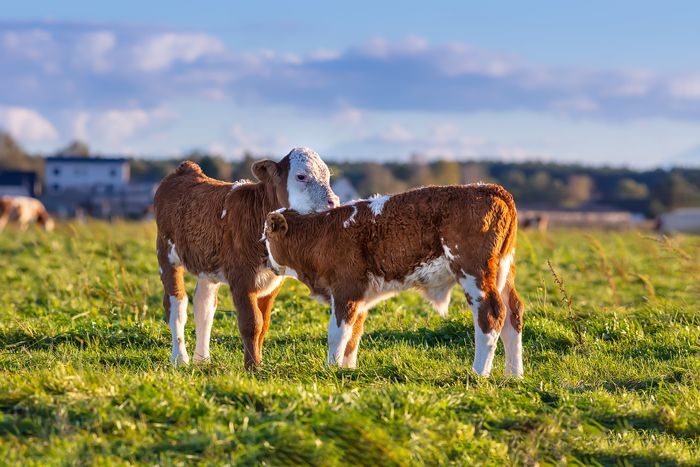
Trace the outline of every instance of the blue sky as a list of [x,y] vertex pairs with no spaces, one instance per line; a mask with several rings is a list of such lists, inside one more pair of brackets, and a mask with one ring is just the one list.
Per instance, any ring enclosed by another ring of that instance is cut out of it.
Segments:
[[236,159],[245,149],[276,156],[297,145],[311,146],[328,159],[401,160],[414,154],[461,159],[541,160],[648,167],[677,163],[700,164],[700,2],[663,2],[382,2],[141,2],[27,1],[5,4],[0,19],[0,124],[31,150],[49,151],[74,138],[86,139],[99,152],[171,157],[199,147]]

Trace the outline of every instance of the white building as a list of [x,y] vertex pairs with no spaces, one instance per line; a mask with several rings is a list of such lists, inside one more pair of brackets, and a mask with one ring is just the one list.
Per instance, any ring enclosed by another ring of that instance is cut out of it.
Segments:
[[663,233],[687,233],[700,234],[700,208],[681,208],[661,215],[659,229]]
[[124,158],[71,157],[67,156],[47,157],[45,163],[45,185],[48,193],[54,193],[72,191],[99,193],[111,193],[122,189],[130,182],[130,168],[128,160]]

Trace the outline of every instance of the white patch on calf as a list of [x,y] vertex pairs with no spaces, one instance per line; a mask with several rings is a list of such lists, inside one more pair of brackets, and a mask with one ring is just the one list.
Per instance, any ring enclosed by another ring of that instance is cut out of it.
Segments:
[[181,265],[181,260],[176,250],[175,244],[172,241],[168,240],[169,250],[168,255],[168,259],[171,265],[173,266],[177,266]]
[[353,211],[352,213],[347,220],[345,220],[343,224],[344,228],[348,228],[350,225],[355,223],[355,217],[358,211],[357,206],[353,204],[352,209],[353,207]]
[[348,342],[352,336],[352,326],[342,320],[339,327],[338,325],[336,317],[335,301],[333,296],[331,296],[331,310],[332,310],[328,327],[328,346],[327,365],[334,365],[343,366],[344,353]]
[[497,289],[499,292],[503,291],[506,285],[507,278],[514,258],[515,252],[515,248],[508,253],[500,259],[499,264],[499,268],[497,282]]
[[225,209],[224,208],[221,215],[221,219],[222,219],[226,216],[227,210]]
[[207,281],[216,284],[224,283],[228,284],[227,280],[223,272],[224,271],[217,271],[215,272],[200,273],[198,276],[198,279]]
[[189,357],[186,348],[184,332],[187,316],[188,298],[186,294],[181,300],[174,296],[169,296],[170,302],[170,312],[169,325],[171,329],[172,339],[172,344],[171,363],[176,366],[180,364],[189,365]]
[[441,317],[447,317],[449,305],[451,298],[451,293],[454,283],[442,288],[435,288],[424,290],[423,293],[424,297],[430,302]]
[[370,198],[369,206],[374,215],[374,216],[378,216],[382,213],[384,206],[391,196],[387,195],[382,196],[378,195],[374,195],[376,196]]
[[369,285],[364,298],[368,309],[399,292],[414,288],[418,289],[428,301],[432,303],[438,313],[442,316],[446,314],[450,299],[450,292],[455,283],[454,277],[450,269],[450,262],[444,255],[423,263],[402,279],[386,281],[384,277],[368,274]]
[[259,296],[263,297],[269,295],[277,288],[284,278],[275,274],[272,270],[265,268],[258,271],[255,277],[255,287]]
[[[453,254],[448,246],[443,243],[442,245],[445,256],[449,261],[453,261],[455,260],[457,256]],[[441,241],[444,241],[442,238]]]
[[461,272],[463,277],[459,279],[459,282],[462,287],[464,291],[469,297],[473,305],[482,301],[485,296],[484,292],[477,287],[477,281],[475,277],[467,274],[462,270]]
[[245,179],[241,179],[232,183],[231,191],[235,191],[238,188],[244,185],[252,184],[253,182],[249,180]]
[[[282,269],[282,267],[275,259],[271,252],[269,240],[265,237],[264,236],[262,240],[266,241],[265,242],[268,259],[273,269],[278,271]],[[265,227],[266,231],[267,227]]]

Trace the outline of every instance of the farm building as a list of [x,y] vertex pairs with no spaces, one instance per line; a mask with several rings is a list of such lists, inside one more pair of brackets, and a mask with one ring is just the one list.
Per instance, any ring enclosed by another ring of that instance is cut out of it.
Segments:
[[700,208],[682,208],[661,215],[659,221],[659,230],[663,233],[689,233],[700,234]]
[[17,196],[28,196],[33,197],[37,195],[39,191],[39,187],[37,181],[36,173],[31,171],[0,170],[0,196],[4,195]]
[[130,174],[130,161],[125,158],[113,157],[109,158],[60,156],[46,158],[45,173],[46,194],[44,202],[48,209],[62,217],[69,217],[84,214],[102,218],[123,217],[139,218],[145,216],[152,204],[157,182],[147,182],[131,183]]
[[622,210],[595,205],[581,207],[577,209],[551,209],[535,206],[518,206],[518,213],[519,222],[522,227],[546,230],[551,227],[620,229],[648,227],[642,215]]
[[130,180],[130,168],[128,159],[120,158],[76,157],[68,156],[46,157],[45,166],[45,185],[49,193],[73,191],[90,192],[102,191],[109,192],[115,191],[127,185]]

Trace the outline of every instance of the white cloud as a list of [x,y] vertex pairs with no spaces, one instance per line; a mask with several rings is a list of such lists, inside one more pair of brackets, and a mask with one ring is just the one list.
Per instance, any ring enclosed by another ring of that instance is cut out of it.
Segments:
[[683,99],[700,99],[700,75],[685,77],[672,80],[669,84],[669,92],[671,96]]
[[161,71],[169,68],[177,62],[190,64],[205,56],[220,54],[225,50],[223,43],[218,39],[207,34],[195,33],[180,34],[176,33],[164,33],[147,38],[133,48],[133,57],[136,68],[148,72]]
[[353,107],[348,106],[343,108],[334,115],[333,118],[334,123],[340,126],[347,126],[345,125],[355,126],[360,125],[363,121],[365,113],[361,109]]
[[379,139],[386,142],[403,143],[413,140],[414,136],[411,132],[399,124],[394,123],[388,128],[379,135]]
[[38,29],[32,29],[30,30],[8,31],[3,34],[2,41],[3,49],[8,53],[12,53],[23,58],[36,61],[44,59],[49,51],[55,45],[52,34],[46,30]]
[[58,132],[51,122],[34,110],[28,108],[0,106],[0,125],[14,137],[23,142],[42,142],[55,140],[58,136]]
[[316,62],[321,62],[334,60],[340,57],[340,52],[334,50],[328,49],[319,49],[310,53],[308,56],[309,61]]
[[100,73],[107,72],[112,68],[112,64],[109,59],[108,55],[115,47],[117,43],[116,35],[110,31],[97,31],[83,34],[76,44],[74,59],[79,67],[83,66],[95,72]]
[[90,120],[90,113],[83,111],[79,111],[73,118],[71,122],[71,130],[72,138],[83,141],[87,141],[89,137],[87,126]]
[[246,152],[250,152],[258,154],[281,154],[289,150],[290,144],[286,137],[278,129],[273,135],[269,134],[264,134],[246,129],[239,124],[234,124],[229,129],[229,136],[231,143],[231,151],[228,153],[237,158],[242,157]]
[[553,101],[551,107],[553,110],[564,113],[583,113],[592,112],[598,110],[599,106],[597,102],[585,96],[580,96]]
[[173,111],[163,107],[151,109],[132,108],[128,109],[112,109],[104,111],[94,112],[79,111],[75,114],[71,123],[73,137],[82,140],[88,140],[95,139],[110,144],[121,143],[143,133],[159,129],[163,125],[173,120],[178,116]]

